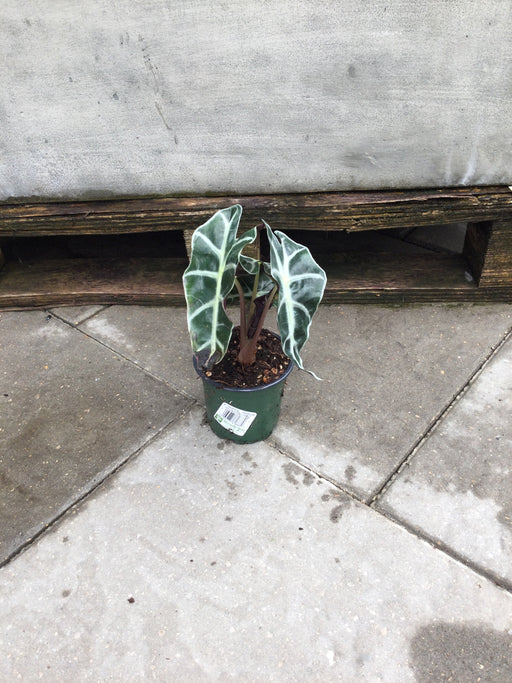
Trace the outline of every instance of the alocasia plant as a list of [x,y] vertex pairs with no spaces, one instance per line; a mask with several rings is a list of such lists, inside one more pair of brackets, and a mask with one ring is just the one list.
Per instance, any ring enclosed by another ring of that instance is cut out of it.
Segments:
[[299,368],[304,369],[300,352],[308,338],[312,318],[322,298],[326,282],[326,274],[313,258],[309,250],[279,231],[274,231],[263,221],[270,245],[270,263],[241,254],[243,248],[258,238],[258,228],[253,228],[240,237],[236,236],[243,208],[239,204],[217,212],[193,233],[190,262],[183,277],[187,308],[187,318],[193,351],[204,359],[204,366],[209,367],[223,358],[230,342],[233,324],[226,313],[226,302],[232,299],[234,291],[238,294],[240,305],[240,349],[238,358],[242,365],[251,365],[255,360],[258,339],[267,313],[273,303],[277,303],[277,319],[283,351]]

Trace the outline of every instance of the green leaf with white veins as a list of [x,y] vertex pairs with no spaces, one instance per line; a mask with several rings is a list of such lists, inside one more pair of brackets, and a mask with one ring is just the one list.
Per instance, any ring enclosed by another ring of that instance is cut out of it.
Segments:
[[183,276],[183,281],[187,307],[187,318],[193,351],[197,353],[204,352],[208,365],[219,362],[225,354],[229,343],[233,326],[224,309],[224,300],[231,291],[234,285],[236,269],[242,249],[256,238],[256,228],[246,232],[242,237],[236,238],[242,210],[239,204],[217,212],[205,223],[194,231],[192,238],[190,263]]
[[300,352],[308,338],[312,318],[318,307],[323,295],[327,279],[324,271],[314,260],[308,248],[296,243],[279,230],[274,233],[265,222],[271,250],[270,273],[279,286],[279,293],[277,319],[283,350],[300,368],[304,370]]
[[[271,277],[266,273],[270,268],[270,264],[256,260],[241,253],[240,258],[240,264],[247,273],[254,276],[259,272],[258,285],[258,290],[256,296],[268,295],[272,290],[275,284]],[[239,278],[242,280],[243,276]],[[252,289],[249,295],[251,295]]]
[[[271,277],[265,272],[267,268],[270,269],[270,264],[256,260],[241,253],[239,263],[242,268],[238,270],[237,279],[242,288],[244,295],[244,299],[250,300],[254,294],[253,290],[255,275],[259,272],[257,292],[255,297],[265,296],[271,292],[275,284]],[[237,288],[234,288],[228,296],[226,302],[228,306],[238,304],[239,300],[239,293]]]

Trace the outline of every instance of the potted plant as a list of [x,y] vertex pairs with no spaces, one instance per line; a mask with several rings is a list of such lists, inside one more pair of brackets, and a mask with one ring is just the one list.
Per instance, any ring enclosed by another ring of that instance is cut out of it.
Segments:
[[[240,204],[216,212],[209,220],[194,231],[191,242],[190,262],[183,276],[188,326],[194,358],[194,367],[203,381],[208,421],[215,434],[239,443],[249,443],[267,438],[277,423],[284,383],[294,365],[304,370],[300,352],[308,338],[311,321],[322,298],[326,282],[326,274],[313,258],[309,250],[279,231],[273,231],[265,222],[238,237],[237,233],[242,212]],[[277,305],[277,321],[280,337],[264,328],[265,318],[272,304]],[[265,230],[270,246],[270,263],[260,261],[259,230]],[[227,305],[239,301],[240,319],[239,326],[235,328],[226,311]],[[242,252],[249,244],[257,246],[251,257]]]

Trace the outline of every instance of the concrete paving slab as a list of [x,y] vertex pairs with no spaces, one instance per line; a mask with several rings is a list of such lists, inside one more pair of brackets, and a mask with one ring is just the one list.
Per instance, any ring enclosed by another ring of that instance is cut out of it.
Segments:
[[7,558],[47,525],[190,405],[190,401],[68,325],[41,311],[0,314],[0,562]]
[[[286,386],[280,422],[273,436],[276,444],[297,459],[364,499],[370,498],[381,486],[487,356],[512,326],[512,305],[395,307],[346,305],[321,307],[312,326],[311,337],[304,350],[305,365],[325,379],[318,383],[308,374],[294,370]],[[199,401],[203,402],[202,387],[191,365],[191,354],[184,309],[113,306],[80,326],[84,331]],[[275,321],[271,318],[268,326],[275,330]]]
[[305,365],[325,379],[319,383],[305,373],[293,372],[285,391],[281,419],[273,437],[278,446],[307,466],[335,481],[365,500],[371,498],[462,387],[512,325],[512,306],[436,306],[419,307],[385,307],[351,306],[321,307],[312,327],[311,336],[304,353]]
[[186,308],[128,306],[111,306],[80,326],[85,332],[130,359],[156,376],[163,379],[177,389],[200,401],[203,400],[202,386],[192,366],[192,353],[187,329]]
[[512,587],[512,341],[508,340],[502,348],[399,475],[378,504],[380,508],[449,547],[468,562],[482,568]]
[[512,596],[294,463],[264,443],[240,447],[216,438],[202,422],[203,410],[197,407],[167,430],[34,545],[0,571],[0,594],[3,616],[0,626],[0,680],[219,681],[381,681],[472,680],[503,681],[511,679]]

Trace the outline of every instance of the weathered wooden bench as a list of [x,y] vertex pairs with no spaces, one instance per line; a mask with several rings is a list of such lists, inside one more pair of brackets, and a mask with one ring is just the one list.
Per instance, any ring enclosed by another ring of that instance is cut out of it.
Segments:
[[379,192],[350,192],[232,196],[143,198],[101,201],[0,205],[0,309],[65,305],[126,303],[139,304],[183,304],[181,277],[187,262],[185,253],[149,257],[143,254],[97,256],[86,258],[50,258],[32,254],[29,259],[2,257],[2,244],[7,255],[11,240],[20,244],[26,238],[60,236],[159,234],[165,231],[185,231],[196,227],[217,209],[238,202],[244,206],[243,227],[250,228],[263,216],[274,228],[328,233],[369,231],[465,222],[467,227],[463,254],[412,253],[361,251],[344,251],[331,239],[327,253],[316,255],[329,274],[325,302],[476,302],[512,300],[512,190],[505,186]]

